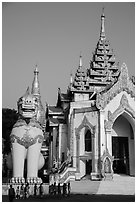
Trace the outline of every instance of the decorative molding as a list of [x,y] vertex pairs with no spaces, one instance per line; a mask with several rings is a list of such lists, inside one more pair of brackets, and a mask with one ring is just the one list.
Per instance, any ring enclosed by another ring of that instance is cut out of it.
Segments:
[[42,143],[44,139],[45,138],[41,135],[37,135],[35,138],[29,137],[28,136],[28,135],[23,134],[25,135],[21,138],[13,134],[11,134],[10,137],[11,143],[17,143],[25,147],[26,149],[37,142],[40,143]]
[[80,133],[81,129],[85,128],[83,127],[88,127],[93,135],[94,138],[95,132],[95,127],[97,126],[93,126],[88,120],[86,116],[84,116],[84,118],[82,122],[77,129],[76,127],[75,129],[76,139],[80,139]]
[[105,91],[103,91],[99,93],[97,93],[96,105],[98,109],[104,109],[109,102],[118,94],[123,91],[126,91],[129,95],[130,93],[131,97],[135,98],[135,86],[129,78],[128,73],[128,71],[127,67],[125,63],[123,63],[121,68],[121,72],[117,82],[113,85],[112,86],[109,90],[104,92]]
[[125,94],[123,94],[121,98],[120,104],[118,108],[112,113],[110,112],[112,111],[108,111],[108,120],[109,121],[105,120],[105,124],[103,125],[105,125],[105,129],[110,130],[111,130],[112,127],[114,122],[119,115],[120,115],[125,111],[127,111],[134,119],[135,117],[135,112],[131,107],[128,102],[128,100]]

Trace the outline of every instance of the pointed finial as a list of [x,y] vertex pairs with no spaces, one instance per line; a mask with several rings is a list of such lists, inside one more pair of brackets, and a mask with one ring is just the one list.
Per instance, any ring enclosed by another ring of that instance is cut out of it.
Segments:
[[105,17],[104,13],[104,9],[105,7],[103,5],[102,10],[102,16]]
[[102,9],[101,22],[101,27],[100,36],[101,40],[105,39],[106,38],[105,35],[105,19],[104,10],[104,6]]
[[79,65],[79,67],[82,67],[82,53],[80,52]]
[[73,77],[72,72],[71,70],[70,77],[70,83],[72,86],[73,81]]
[[61,90],[62,89],[58,88],[58,93],[61,94]]
[[37,64],[36,63],[34,73],[39,73]]

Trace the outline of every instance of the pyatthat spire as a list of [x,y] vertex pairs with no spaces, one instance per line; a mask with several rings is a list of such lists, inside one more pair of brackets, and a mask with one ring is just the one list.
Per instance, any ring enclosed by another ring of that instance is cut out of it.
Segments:
[[102,9],[101,21],[101,25],[100,38],[102,40],[106,38],[105,33],[105,19],[104,10],[104,6]]
[[31,93],[36,96],[40,96],[40,87],[38,77],[39,72],[38,69],[37,64],[34,71],[34,80],[33,80]]

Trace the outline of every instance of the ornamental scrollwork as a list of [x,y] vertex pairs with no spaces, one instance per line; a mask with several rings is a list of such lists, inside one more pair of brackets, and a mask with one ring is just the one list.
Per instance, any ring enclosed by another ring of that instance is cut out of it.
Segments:
[[88,120],[86,116],[84,116],[84,118],[82,122],[77,129],[76,127],[75,130],[75,134],[77,139],[80,139],[80,132],[84,127],[88,127],[93,135],[94,138],[95,132],[95,127],[97,126],[93,126]]
[[38,135],[34,138],[30,137],[27,137],[25,136],[21,138],[13,134],[9,137],[11,138],[11,143],[16,143],[16,142],[21,145],[25,147],[26,149],[37,142],[38,140],[38,143],[42,143],[44,138],[43,137],[42,135]]
[[109,102],[118,94],[123,91],[126,91],[129,95],[130,93],[131,97],[135,98],[135,86],[129,78],[128,75],[128,71],[127,67],[125,63],[124,62],[121,68],[121,72],[117,82],[112,85],[109,89],[109,90],[104,91],[97,93],[96,105],[98,109],[104,109]]
[[123,113],[125,111],[127,111],[134,119],[135,117],[135,112],[131,107],[128,102],[128,100],[125,94],[123,94],[121,98],[120,104],[118,108],[112,113],[110,112],[112,111],[108,111],[108,121],[106,120],[104,121],[105,129],[111,130],[110,129],[112,128],[113,124],[117,117]]

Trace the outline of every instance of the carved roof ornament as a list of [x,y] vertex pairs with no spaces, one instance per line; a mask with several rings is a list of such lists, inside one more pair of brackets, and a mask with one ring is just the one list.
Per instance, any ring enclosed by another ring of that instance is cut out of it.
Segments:
[[131,97],[135,98],[135,86],[129,78],[128,74],[128,70],[126,65],[127,64],[123,63],[121,68],[121,72],[117,81],[113,86],[112,85],[108,91],[107,89],[101,92],[97,93],[96,105],[98,109],[104,109],[109,102],[118,94],[123,91],[126,91],[129,95],[130,93]]
[[88,127],[93,135],[94,137],[95,131],[95,126],[92,125],[88,120],[86,116],[84,116],[84,118],[82,122],[79,126],[78,128],[75,128],[75,132],[77,140],[78,139],[80,139],[80,132],[84,127]]
[[101,21],[101,25],[100,38],[102,40],[106,38],[105,35],[105,19],[104,10],[104,6],[102,9]]
[[135,112],[131,107],[129,104],[128,100],[125,94],[123,94],[121,98],[120,104],[118,108],[112,113],[110,112],[112,111],[108,111],[108,120],[109,121],[105,120],[105,129],[106,129],[110,130],[112,127],[115,121],[118,117],[119,116],[124,112],[126,111],[127,112],[134,118],[135,118]]

